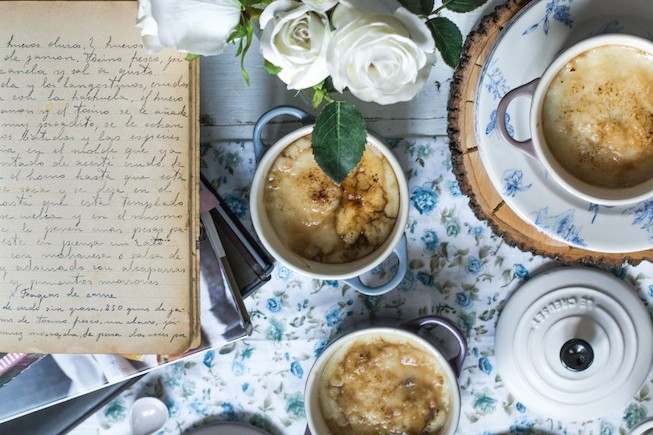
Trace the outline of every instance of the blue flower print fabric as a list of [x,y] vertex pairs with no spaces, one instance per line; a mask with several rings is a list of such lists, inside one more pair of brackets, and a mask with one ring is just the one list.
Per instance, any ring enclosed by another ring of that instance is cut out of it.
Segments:
[[[337,330],[374,316],[406,320],[427,314],[439,314],[452,320],[465,332],[469,348],[459,381],[462,403],[458,433],[467,435],[514,434],[619,434],[628,432],[640,422],[653,416],[653,401],[650,396],[651,377],[631,401],[603,419],[589,422],[561,422],[533,412],[506,388],[497,370],[494,352],[494,333],[501,308],[512,293],[552,260],[526,253],[510,246],[474,215],[452,171],[449,147],[445,138],[422,138],[414,140],[396,140],[390,145],[405,170],[409,185],[410,207],[407,229],[410,271],[396,289],[381,297],[363,296],[342,282],[313,280],[276,264],[272,280],[245,301],[254,325],[254,332],[250,337],[171,364],[151,373],[94,415],[97,434],[129,434],[128,409],[132,401],[141,396],[158,396],[167,404],[172,418],[158,434],[178,434],[215,421],[240,421],[254,425],[272,434],[303,435],[306,423],[303,392],[312,365]],[[250,229],[248,194],[255,163],[251,142],[231,142],[202,146],[202,170]],[[635,286],[648,304],[653,298],[653,267],[645,262],[637,267],[625,267],[612,271]],[[565,22],[567,1],[552,1],[550,11],[529,31],[547,31],[549,21]],[[515,172],[506,175],[506,194],[514,195],[529,187],[529,182]],[[373,272],[381,276],[393,265],[384,263]]]

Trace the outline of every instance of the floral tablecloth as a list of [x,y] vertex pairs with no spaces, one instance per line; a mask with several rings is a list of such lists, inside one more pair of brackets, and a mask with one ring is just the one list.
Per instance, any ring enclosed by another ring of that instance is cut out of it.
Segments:
[[[452,172],[449,148],[445,137],[389,141],[405,170],[411,195],[408,231],[410,270],[398,288],[381,297],[366,297],[336,281],[311,280],[277,264],[271,281],[245,301],[255,326],[252,336],[219,349],[210,350],[152,372],[76,429],[75,433],[128,434],[128,407],[137,397],[148,396],[160,397],[167,405],[172,416],[160,434],[182,433],[207,423],[224,420],[248,422],[273,434],[303,434],[305,429],[303,391],[310,367],[337,328],[373,316],[395,317],[404,320],[431,313],[441,314],[454,320],[468,336],[469,350],[459,382],[462,396],[462,412],[458,432],[462,434],[549,433],[618,434],[626,432],[653,413],[653,403],[649,395],[653,375],[625,408],[617,409],[600,421],[578,423],[560,422],[531,412],[505,388],[495,368],[494,333],[500,309],[511,293],[532,276],[556,264],[550,260],[511,247],[474,216]],[[251,142],[213,143],[202,148],[203,170],[242,220],[249,226],[248,191],[255,164]],[[653,267],[649,262],[635,267],[628,266],[610,271],[635,286],[648,304],[653,298]],[[380,266],[373,273],[383,274],[386,266]]]

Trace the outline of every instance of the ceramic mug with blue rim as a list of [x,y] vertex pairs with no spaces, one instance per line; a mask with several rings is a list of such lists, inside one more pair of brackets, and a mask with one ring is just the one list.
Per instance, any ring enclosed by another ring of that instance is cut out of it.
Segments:
[[[368,132],[367,143],[380,151],[392,168],[397,181],[399,193],[399,209],[395,223],[385,241],[369,254],[356,260],[340,263],[329,263],[310,260],[293,251],[288,245],[276,232],[267,214],[264,197],[268,175],[278,156],[290,145],[299,139],[312,133],[314,121],[313,117],[299,108],[288,106],[282,106],[273,109],[262,115],[255,126],[253,139],[258,162],[250,193],[250,209],[254,228],[262,243],[272,256],[283,265],[296,272],[322,280],[342,280],[363,294],[378,295],[391,291],[402,281],[408,268],[407,247],[405,232],[408,217],[409,197],[406,178],[402,168],[390,149],[376,136]],[[269,147],[264,143],[262,137],[264,128],[274,119],[281,116],[290,116],[302,121],[303,126],[279,139]],[[393,276],[384,284],[371,286],[365,283],[361,276],[378,266],[390,257],[393,252],[397,256],[398,263]]]

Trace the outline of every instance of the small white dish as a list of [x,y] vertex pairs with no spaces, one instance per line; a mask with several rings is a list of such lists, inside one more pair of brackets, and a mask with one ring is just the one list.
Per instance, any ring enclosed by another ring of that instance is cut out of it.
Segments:
[[[628,33],[653,39],[653,11],[648,0],[624,0],[617,2],[610,0],[540,0],[532,2],[513,18],[500,35],[482,70],[475,103],[475,120],[477,141],[483,164],[494,186],[509,207],[523,219],[547,235],[569,245],[597,252],[622,253],[651,249],[653,245],[653,200],[646,201],[627,206],[601,206],[580,200],[566,191],[551,178],[541,164],[518,152],[500,137],[496,125],[496,112],[499,101],[509,90],[539,77],[558,54],[575,43],[591,36],[606,33]],[[526,139],[529,135],[529,100],[523,98],[514,101],[507,113],[507,121],[517,139]]]

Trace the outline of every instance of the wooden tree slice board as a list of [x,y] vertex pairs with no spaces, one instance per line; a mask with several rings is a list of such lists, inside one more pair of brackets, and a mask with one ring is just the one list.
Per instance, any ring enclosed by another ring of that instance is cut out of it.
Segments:
[[474,105],[480,76],[483,65],[503,28],[530,0],[509,0],[482,19],[477,28],[469,34],[463,48],[461,60],[454,74],[448,105],[448,131],[454,171],[463,192],[470,197],[470,206],[478,218],[488,222],[493,231],[499,235],[510,245],[531,253],[555,259],[568,264],[587,264],[605,267],[616,267],[627,263],[635,265],[644,260],[651,261],[653,250],[648,250],[626,253],[602,253],[571,246],[549,236],[521,218],[507,205],[495,188],[486,171],[482,162],[476,139],[474,120]]

